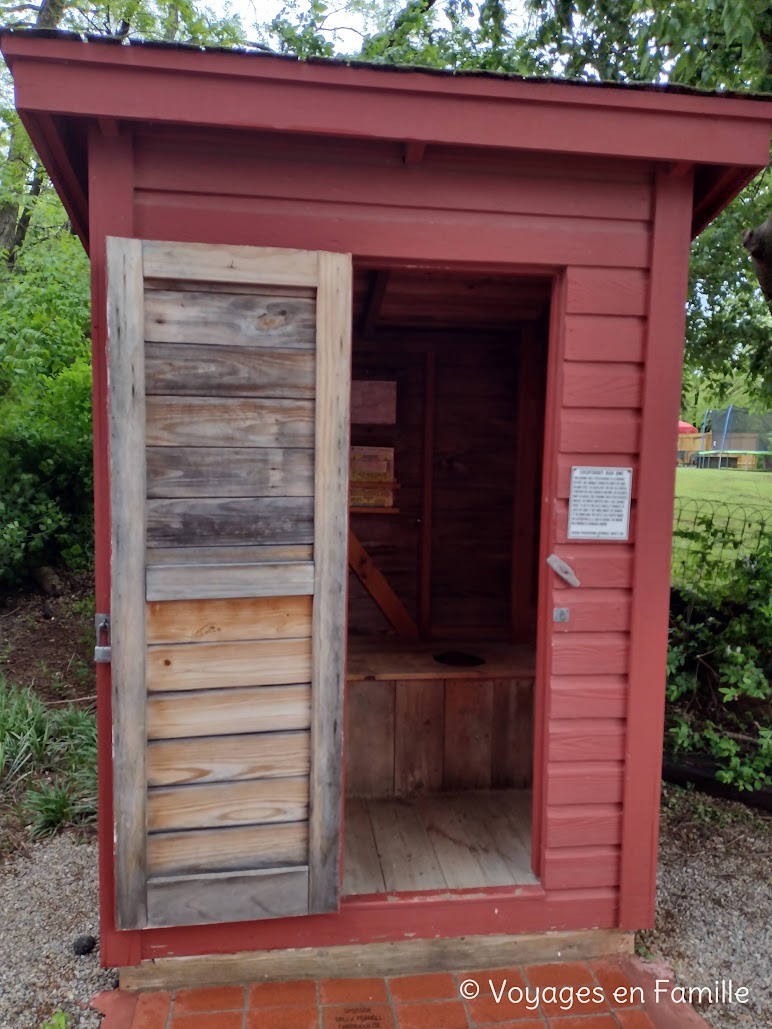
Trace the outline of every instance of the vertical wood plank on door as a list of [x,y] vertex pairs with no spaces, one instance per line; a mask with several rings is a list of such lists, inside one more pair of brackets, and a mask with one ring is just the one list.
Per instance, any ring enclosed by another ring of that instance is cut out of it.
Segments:
[[338,909],[341,854],[343,697],[345,666],[346,630],[350,390],[340,388],[351,379],[352,256],[320,252],[318,258],[316,362],[315,468],[313,645],[309,891],[309,914],[333,911]]
[[493,681],[447,680],[445,688],[445,716],[443,788],[447,790],[485,788],[490,787],[491,775],[491,735],[493,692]]
[[114,749],[114,802],[117,926],[122,929],[143,927],[146,922],[146,831],[145,592],[145,437],[142,243],[136,240],[107,237],[107,245],[111,511],[112,515],[112,588],[111,592],[113,745]]

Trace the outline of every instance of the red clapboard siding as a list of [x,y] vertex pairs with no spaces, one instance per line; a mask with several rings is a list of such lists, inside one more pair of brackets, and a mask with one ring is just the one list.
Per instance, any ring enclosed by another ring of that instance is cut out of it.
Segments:
[[622,806],[599,804],[577,805],[566,807],[549,807],[547,813],[545,842],[547,847],[579,847],[621,843]]
[[578,590],[570,588],[558,588],[553,591],[552,602],[554,607],[569,608],[569,621],[553,623],[552,630],[561,633],[597,631],[624,631],[630,628],[631,594],[629,590],[583,588]]
[[554,890],[588,888],[618,885],[620,876],[620,848],[615,846],[586,847],[547,849],[544,860],[541,879],[545,889]]
[[[158,141],[151,146],[139,145],[135,163],[137,189],[151,191],[208,193],[214,182],[221,195],[280,198],[299,201],[330,200],[353,204],[367,204],[377,197],[379,204],[412,208],[483,210],[498,212],[648,222],[651,204],[651,190],[649,184],[573,179],[571,190],[556,188],[557,179],[525,167],[518,172],[513,166],[493,171],[483,164],[458,168],[425,159],[421,164],[408,167],[399,156],[372,154],[363,175],[361,160],[356,161],[356,151],[333,154],[333,160],[302,161],[282,151],[283,159],[273,159],[233,146],[221,148],[205,162],[200,160],[200,148],[190,145],[173,151]],[[639,231],[649,233],[648,223]]]
[[626,714],[628,681],[624,676],[602,675],[589,677],[573,676],[562,677],[553,675],[550,682],[549,699],[550,717],[554,719],[572,719],[593,718],[624,719]]
[[[568,533],[568,522],[569,500],[557,500],[555,510],[555,538],[558,543],[565,543],[569,542]],[[636,501],[631,502],[630,518],[628,528],[628,534],[626,542],[634,543],[636,536],[636,523],[637,519],[636,506]],[[572,543],[581,541],[570,540],[571,544]]]
[[556,763],[548,766],[546,798],[548,806],[552,808],[563,806],[595,804],[621,804],[623,797],[625,767],[623,763],[593,761],[581,763]]
[[629,316],[643,316],[646,312],[648,292],[648,276],[646,272],[626,269],[615,264],[615,267],[569,267],[567,275],[566,314],[583,314]]
[[557,497],[563,499],[569,498],[570,493],[571,471],[574,466],[604,467],[628,467],[633,469],[632,490],[632,497],[636,499],[638,491],[638,459],[636,454],[582,454],[558,454],[558,463]]
[[589,718],[552,722],[549,729],[548,748],[548,761],[553,762],[577,762],[598,760],[619,761],[624,760],[626,730],[624,721],[620,719],[601,720]]
[[614,632],[557,633],[552,640],[552,671],[554,675],[611,674],[621,674],[627,672],[630,642],[628,633]]
[[176,194],[137,192],[135,214],[137,233],[144,238],[174,238],[184,242],[215,240],[236,245],[251,245],[259,235],[261,245],[349,252],[381,258],[447,260],[447,253],[463,253],[466,261],[522,263],[532,265],[597,265],[611,251],[622,266],[644,267],[648,260],[649,239],[636,222],[608,222],[608,230],[588,219],[579,222],[586,230],[578,233],[576,224],[567,219],[464,211],[422,210],[385,206],[222,196],[218,194]]
[[[584,588],[626,588],[632,586],[632,563],[633,547],[627,543],[577,543],[573,541],[556,547],[556,553],[571,566]],[[563,582],[555,575],[555,586],[563,587]]]
[[567,361],[563,370],[563,406],[573,408],[640,408],[643,390],[643,368],[639,365],[628,363],[594,362],[577,362]]
[[640,436],[641,417],[639,411],[622,409],[609,411],[592,408],[574,408],[561,411],[559,433],[559,450],[564,453],[585,452],[603,454],[615,453],[628,454],[638,452]]
[[[197,126],[167,126],[160,130],[143,125],[135,137],[137,151],[148,152],[148,160],[152,160],[152,150],[180,153],[182,161],[216,139],[218,160],[276,160],[286,167],[314,162],[319,165],[370,168],[390,168],[405,169],[405,150],[403,141],[337,138],[324,140],[321,148],[318,140],[310,136],[284,135],[279,141],[275,133],[256,129],[248,135],[222,127],[214,137],[211,130]],[[422,160],[406,169],[408,175],[429,167],[464,175],[504,176],[509,183],[523,180],[565,182],[566,168],[548,154],[535,152],[495,150],[478,151],[437,143],[424,152]],[[639,160],[616,158],[611,162],[604,158],[577,154],[572,157],[570,169],[571,183],[591,183],[600,188],[598,216],[608,215],[603,205],[604,190],[607,185],[634,188],[637,196],[627,216],[636,220],[650,221],[652,212],[652,175],[654,166]],[[626,217],[624,209],[620,208],[613,216]]]
[[564,356],[567,361],[585,361],[642,362],[644,358],[645,322],[644,318],[632,317],[582,315],[569,315],[565,321],[565,343]]

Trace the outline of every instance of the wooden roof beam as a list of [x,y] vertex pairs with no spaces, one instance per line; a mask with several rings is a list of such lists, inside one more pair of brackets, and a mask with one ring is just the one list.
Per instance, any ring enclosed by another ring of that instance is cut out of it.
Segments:
[[353,531],[349,530],[348,562],[350,566],[370,594],[389,623],[399,636],[407,638],[418,638],[418,631],[416,625],[408,612]]
[[60,132],[52,116],[42,113],[32,116],[26,111],[19,109],[21,120],[35,148],[58,191],[74,231],[79,237],[88,253],[88,204],[87,193],[74,168]]
[[360,324],[360,334],[364,340],[372,338],[381,310],[390,279],[390,271],[375,271],[372,277],[364,312]]
[[406,165],[414,165],[422,162],[426,151],[426,143],[415,141],[405,143],[405,148],[403,160]]
[[692,236],[696,237],[710,222],[722,208],[727,204],[747,185],[754,179],[758,171],[755,167],[738,169],[731,167],[720,169],[717,173],[712,184],[702,191],[694,207],[692,222]]

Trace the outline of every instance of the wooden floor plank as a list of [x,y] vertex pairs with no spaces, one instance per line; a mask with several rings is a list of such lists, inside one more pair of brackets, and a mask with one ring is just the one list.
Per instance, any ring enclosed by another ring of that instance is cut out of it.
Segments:
[[440,794],[420,798],[417,802],[424,820],[426,831],[432,843],[449,889],[463,889],[489,885],[485,872],[470,836],[470,828],[465,822],[451,796]]
[[502,790],[425,795],[409,800],[396,798],[360,799],[348,798],[346,804],[344,843],[344,895],[379,892],[406,892],[440,889],[467,889],[485,886],[503,886],[538,883],[531,869],[531,799],[529,790]]
[[501,797],[503,802],[499,808],[511,824],[515,834],[530,854],[531,844],[531,822],[532,798],[530,790],[512,790],[510,791],[495,791],[491,793],[491,797]]
[[377,852],[386,890],[391,891],[399,888],[401,870],[403,866],[402,849],[396,817],[396,802],[384,799],[367,802],[368,815],[371,821]]
[[[530,808],[520,815],[524,821],[520,824],[517,818],[508,817],[507,806],[512,803],[511,795],[500,793],[467,793],[455,798],[457,809],[468,826],[489,886],[510,883],[535,882],[531,869],[530,844]],[[523,841],[528,838],[528,847]]]
[[396,813],[402,845],[404,866],[401,871],[402,890],[414,891],[444,889],[447,884],[420,812],[412,801],[397,801]]
[[531,804],[530,791],[495,791],[486,796],[478,795],[479,805],[479,816],[484,823],[487,834],[494,840],[499,852],[507,855],[507,860],[519,882],[535,882],[531,867]]
[[475,855],[482,869],[487,885],[494,886],[508,883],[516,879],[518,872],[517,862],[512,860],[511,848],[505,840],[497,837],[489,828],[486,819],[480,817],[480,805],[481,795],[477,793],[468,793],[454,799],[453,807],[461,825],[466,830],[465,838],[470,849]]
[[376,847],[372,828],[365,800],[349,797],[345,803],[344,826],[344,864],[342,892],[344,896],[385,892],[385,885]]
[[438,863],[419,814],[411,809],[411,805],[403,801],[378,798],[367,802],[378,854],[387,891],[405,891],[442,889],[447,885]]

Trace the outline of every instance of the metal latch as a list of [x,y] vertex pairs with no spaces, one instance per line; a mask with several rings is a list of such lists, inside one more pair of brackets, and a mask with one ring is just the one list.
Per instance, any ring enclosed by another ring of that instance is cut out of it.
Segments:
[[95,614],[96,645],[94,651],[94,661],[97,663],[111,663],[110,628],[110,616],[107,614]]
[[574,587],[578,587],[581,585],[579,580],[575,573],[569,564],[553,553],[546,558],[546,562],[565,582]]

